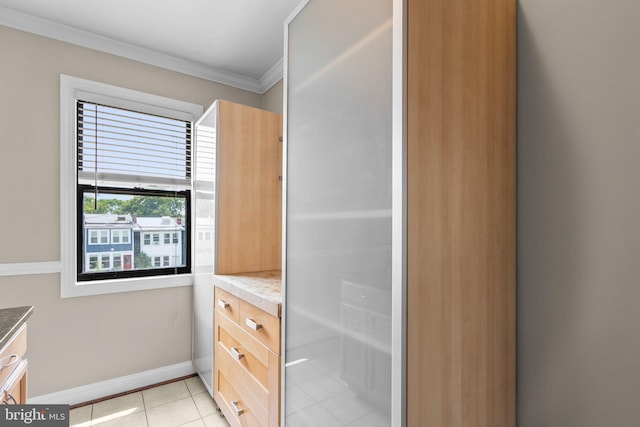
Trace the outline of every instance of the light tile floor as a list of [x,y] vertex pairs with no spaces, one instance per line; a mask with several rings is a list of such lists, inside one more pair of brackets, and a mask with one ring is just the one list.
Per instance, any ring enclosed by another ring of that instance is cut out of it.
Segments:
[[228,423],[220,414],[215,403],[206,390],[199,377],[193,377],[178,381],[93,404],[80,407],[70,411],[70,427],[87,427],[91,426],[110,427],[120,426],[125,427],[229,427]]

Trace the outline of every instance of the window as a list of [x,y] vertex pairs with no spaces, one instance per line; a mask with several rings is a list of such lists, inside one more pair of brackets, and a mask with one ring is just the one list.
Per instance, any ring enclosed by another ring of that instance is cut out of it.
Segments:
[[108,244],[109,240],[109,231],[107,230],[89,230],[89,241],[88,243],[93,245],[104,244]]
[[122,258],[120,254],[114,254],[113,257],[113,261],[112,268],[115,270],[120,270],[122,267]]
[[101,255],[101,268],[104,270],[109,270],[110,268],[110,257],[108,254],[105,254]]
[[114,244],[127,244],[130,242],[129,233],[130,235],[130,230],[112,230],[111,233],[111,243]]
[[178,233],[176,232],[174,232],[172,236],[173,244],[178,244],[179,242],[178,237]]
[[164,233],[164,244],[167,245],[171,243],[171,234],[169,233]]
[[[62,297],[107,293],[191,284],[190,206],[191,202],[191,125],[202,113],[201,106],[66,76],[61,76],[61,163],[62,185],[61,212],[62,219],[61,242],[62,261],[61,292]],[[160,243],[171,241],[174,234],[183,234],[185,239],[168,253]],[[77,239],[70,238],[75,227]],[[177,261],[170,266],[164,259]]]
[[98,232],[97,230],[91,230],[89,233],[90,236],[89,241],[90,244],[98,244],[99,241]]

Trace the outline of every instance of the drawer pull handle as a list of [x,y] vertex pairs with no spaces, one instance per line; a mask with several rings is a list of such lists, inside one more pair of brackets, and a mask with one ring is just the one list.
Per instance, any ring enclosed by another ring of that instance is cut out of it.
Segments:
[[229,303],[228,303],[222,299],[220,299],[218,300],[218,304],[221,308],[225,309],[229,307]]
[[234,347],[232,347],[230,351],[231,351],[232,356],[237,360],[239,360],[244,357],[244,354],[239,352],[238,348]]
[[0,365],[0,371],[12,366],[18,363],[20,359],[20,356],[14,353],[9,355],[4,359],[6,359],[11,360],[9,359],[15,358],[16,359],[6,364],[4,364]]
[[247,326],[255,331],[262,328],[262,325],[258,323],[256,323],[253,319],[249,318],[247,318],[245,323],[246,323]]
[[18,404],[15,398],[7,391],[5,391],[5,396],[3,400],[2,399],[2,404],[7,405],[12,403],[12,404],[16,405]]
[[240,409],[238,406],[238,401],[232,401],[231,404],[232,409],[237,417],[243,414],[244,413],[244,409]]

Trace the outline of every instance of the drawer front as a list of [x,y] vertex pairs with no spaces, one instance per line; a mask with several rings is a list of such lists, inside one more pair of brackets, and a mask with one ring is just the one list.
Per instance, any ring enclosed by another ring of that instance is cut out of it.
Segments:
[[26,323],[25,323],[3,349],[0,353],[0,385],[4,383],[9,376],[24,358],[27,346]]
[[216,354],[216,361],[217,365],[215,369],[223,373],[233,386],[238,395],[245,403],[246,407],[251,408],[256,417],[261,420],[266,420],[268,407],[269,395],[268,390],[264,387],[251,376],[247,372],[233,357],[230,352],[219,343],[215,348]]
[[23,359],[7,380],[0,388],[0,404],[25,404],[27,399],[27,361]]
[[268,388],[269,351],[264,345],[258,342],[241,329],[238,325],[217,313],[216,316],[216,342],[223,346],[232,356],[237,364],[243,367],[247,372],[251,376],[264,387]]
[[224,290],[220,288],[216,287],[215,290],[215,307],[216,311],[224,314],[231,319],[238,323],[240,318],[240,300],[235,296]]
[[242,402],[250,409],[265,426],[274,427],[279,426],[280,412],[280,382],[281,362],[280,357],[255,338],[243,330],[241,326],[217,312],[215,318],[215,355],[214,396],[217,402],[220,397],[216,397],[217,391],[222,385],[217,382],[221,374],[235,387],[234,392],[242,398]]
[[280,319],[242,300],[240,302],[240,325],[245,331],[268,347],[270,350],[279,355],[280,353]]
[[[214,395],[219,406],[225,416],[231,427],[266,427],[268,424],[260,422],[260,418],[248,407],[246,402],[236,391],[232,386],[232,381],[228,380],[223,372],[217,370],[217,386]],[[237,410],[243,411],[239,414]]]

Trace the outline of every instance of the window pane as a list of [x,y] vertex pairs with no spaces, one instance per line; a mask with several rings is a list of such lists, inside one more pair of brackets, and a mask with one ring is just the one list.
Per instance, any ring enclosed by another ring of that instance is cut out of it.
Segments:
[[[83,237],[82,252],[79,257],[83,262],[82,270],[79,276],[80,280],[91,280],[92,276],[105,279],[99,274],[117,271],[127,277],[132,273],[136,275],[157,274],[152,272],[155,268],[170,267],[182,268],[187,266],[187,243],[177,236],[187,232],[187,192],[172,193],[142,190],[112,189],[98,189],[98,200],[94,188],[82,192]],[[111,275],[107,278],[120,277]],[[83,276],[86,272],[91,274]]]

